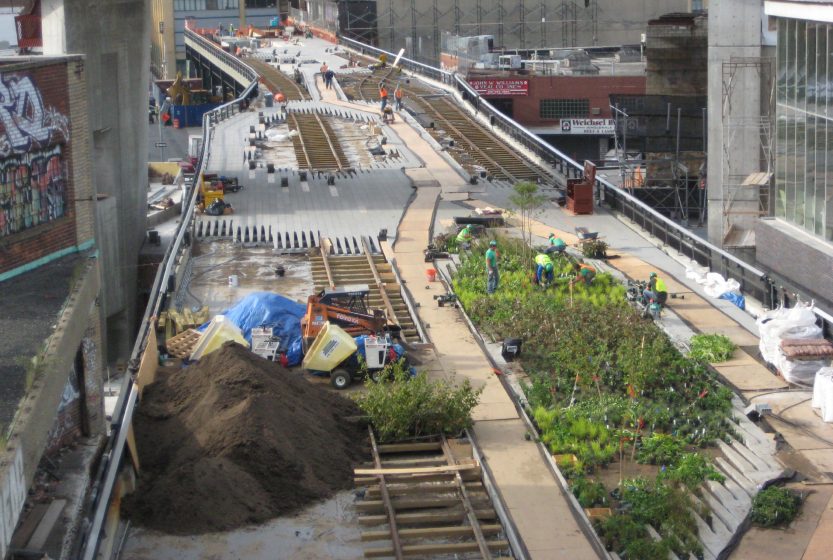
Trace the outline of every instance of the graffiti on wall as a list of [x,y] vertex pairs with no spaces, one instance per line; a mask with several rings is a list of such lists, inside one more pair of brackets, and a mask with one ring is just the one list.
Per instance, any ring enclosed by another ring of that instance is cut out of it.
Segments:
[[[47,72],[62,71],[58,68],[33,69],[31,75],[19,73],[0,73],[0,237],[10,235],[59,218],[67,211],[67,173],[64,159],[65,147],[69,140],[69,119],[57,106],[44,102],[44,95],[37,86],[37,78]],[[59,97],[66,97],[66,88],[59,92],[48,92]]]

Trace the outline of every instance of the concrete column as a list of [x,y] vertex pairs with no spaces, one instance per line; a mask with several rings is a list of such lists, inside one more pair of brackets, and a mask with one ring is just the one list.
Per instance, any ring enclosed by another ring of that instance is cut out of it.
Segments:
[[[737,71],[731,90],[732,122],[731,154],[724,154],[725,139],[723,66],[733,58],[756,58],[761,56],[761,28],[763,4],[760,0],[713,0],[709,5],[708,122],[708,238],[713,243],[722,247],[729,221],[723,211],[731,194],[728,185],[724,185],[724,174],[738,175],[747,174],[758,170],[760,158],[760,133],[751,123],[760,116],[760,74],[751,68]],[[736,189],[732,209],[741,212],[754,212],[758,210],[757,190],[750,188],[743,191]],[[730,216],[731,221],[741,228],[753,227],[758,218],[755,214],[738,213]]]
[[138,256],[145,234],[147,178],[147,126],[136,126],[146,122],[147,116],[150,53],[149,42],[150,13],[148,0],[42,0],[45,54],[80,53],[85,55],[89,106],[97,108],[89,114],[93,151],[95,191],[116,199],[118,231],[115,237],[98,237],[101,253],[112,257],[101,263],[103,301],[108,303],[103,309],[112,337],[107,337],[111,360],[126,359],[133,342],[137,299],[136,293]]

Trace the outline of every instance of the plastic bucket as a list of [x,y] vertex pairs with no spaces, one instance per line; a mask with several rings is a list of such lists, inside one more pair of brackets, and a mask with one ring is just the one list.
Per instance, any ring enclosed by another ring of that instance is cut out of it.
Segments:
[[239,279],[237,275],[231,275],[228,277],[228,281],[229,287],[235,288],[233,287],[238,287],[239,283]]
[[177,129],[181,128],[180,125],[180,119],[178,118],[174,118],[173,121],[173,127]]
[[514,361],[520,354],[523,341],[518,338],[510,338],[503,341],[501,353],[502,357],[508,362]]
[[436,269],[432,268],[431,269],[427,269],[425,273],[427,278],[428,282],[435,282],[437,273]]

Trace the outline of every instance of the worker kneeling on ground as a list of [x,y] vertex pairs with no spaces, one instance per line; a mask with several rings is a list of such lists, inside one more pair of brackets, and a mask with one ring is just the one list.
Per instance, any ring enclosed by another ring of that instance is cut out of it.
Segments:
[[663,280],[658,276],[656,272],[650,272],[648,284],[646,288],[643,292],[643,297],[647,303],[648,302],[653,300],[661,305],[665,305],[668,295],[666,286]]
[[465,249],[469,249],[473,237],[471,225],[466,225],[461,229],[456,238],[457,243],[459,248]]
[[544,253],[549,254],[557,253],[560,254],[565,252],[567,246],[565,242],[560,238],[556,237],[555,233],[551,233],[548,238],[549,246]]
[[536,270],[536,280],[539,285],[546,287],[554,281],[554,266],[552,260],[549,255],[542,253],[535,256]]
[[571,284],[572,285],[581,280],[588,286],[591,284],[596,275],[597,270],[593,267],[584,263],[576,262],[574,265],[576,275]]

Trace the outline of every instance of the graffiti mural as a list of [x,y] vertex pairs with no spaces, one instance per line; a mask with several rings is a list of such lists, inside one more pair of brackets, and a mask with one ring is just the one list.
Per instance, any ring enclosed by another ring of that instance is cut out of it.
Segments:
[[[47,77],[43,71],[60,72],[60,67],[46,70],[33,69],[32,74],[0,73],[0,238],[19,232],[64,216],[67,209],[67,172],[64,157],[69,138],[69,119],[56,105],[44,103],[44,97],[37,85],[38,77]],[[60,104],[66,105],[66,101],[61,99]]]

